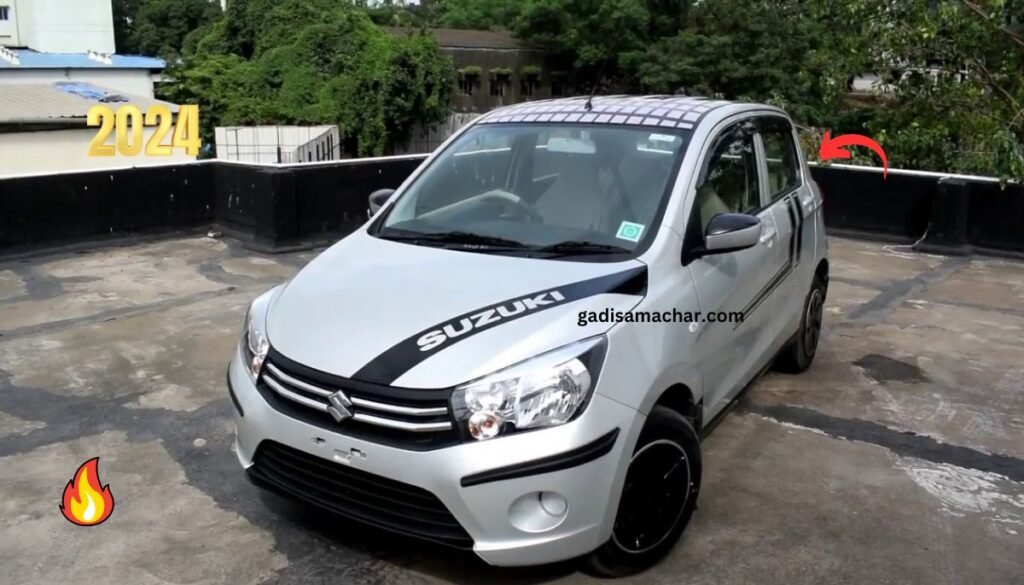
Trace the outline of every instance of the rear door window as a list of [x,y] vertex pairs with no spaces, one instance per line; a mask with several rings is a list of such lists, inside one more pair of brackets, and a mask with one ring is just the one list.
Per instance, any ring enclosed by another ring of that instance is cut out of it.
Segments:
[[779,199],[789,193],[800,185],[799,164],[791,124],[783,118],[771,117],[761,119],[759,126],[765,154],[769,196],[772,201]]

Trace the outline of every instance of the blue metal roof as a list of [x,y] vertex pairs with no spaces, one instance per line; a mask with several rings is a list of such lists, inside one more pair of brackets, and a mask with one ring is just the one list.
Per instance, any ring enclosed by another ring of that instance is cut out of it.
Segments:
[[86,53],[49,53],[39,52],[29,49],[14,49],[13,52],[17,55],[19,64],[15,65],[0,58],[0,70],[7,69],[133,69],[161,70],[166,67],[165,61],[158,58],[129,55],[109,55],[110,64],[93,59]]

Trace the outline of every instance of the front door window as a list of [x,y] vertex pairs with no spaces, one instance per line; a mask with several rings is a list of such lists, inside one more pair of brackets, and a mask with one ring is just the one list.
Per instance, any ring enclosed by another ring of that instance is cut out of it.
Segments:
[[704,179],[697,190],[697,209],[700,213],[702,233],[712,218],[720,213],[750,213],[760,208],[760,195],[757,170],[757,160],[754,145],[753,134],[745,123],[735,127],[721,136],[712,152]]

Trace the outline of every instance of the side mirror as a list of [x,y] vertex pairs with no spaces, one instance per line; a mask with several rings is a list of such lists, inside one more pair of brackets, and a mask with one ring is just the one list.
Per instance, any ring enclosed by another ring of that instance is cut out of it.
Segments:
[[368,217],[372,217],[387,201],[395,192],[397,190],[386,188],[376,190],[369,195],[369,202]]
[[723,213],[715,216],[710,220],[705,232],[704,255],[718,254],[731,252],[749,248],[758,244],[762,229],[762,222],[756,217],[751,215],[735,213]]

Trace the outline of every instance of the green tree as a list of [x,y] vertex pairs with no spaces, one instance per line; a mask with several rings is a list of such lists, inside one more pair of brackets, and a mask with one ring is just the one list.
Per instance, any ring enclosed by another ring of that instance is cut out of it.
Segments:
[[189,39],[184,63],[168,75],[176,80],[165,95],[175,101],[201,104],[204,136],[209,139],[214,125],[291,124],[338,124],[347,151],[361,155],[383,155],[393,143],[406,137],[414,122],[431,123],[446,119],[454,71],[450,59],[442,55],[431,37],[418,35],[393,37],[375,26],[364,9],[332,0],[252,0],[229,3],[224,19],[210,26],[202,39]]
[[[339,123],[351,152],[379,153],[416,123],[444,118],[452,69],[429,39],[416,36],[393,39],[372,25],[368,11],[380,22],[480,28],[510,27],[520,37],[549,51],[550,67],[571,71],[577,90],[588,91],[602,77],[601,91],[674,92],[681,87],[694,94],[771,102],[786,108],[803,128],[806,151],[815,155],[821,131],[869,133],[883,144],[894,167],[989,174],[1024,180],[1024,3],[1019,0],[509,0],[433,0],[418,8],[385,5],[384,13],[335,0],[237,0],[229,4],[226,16],[191,33],[182,42],[187,64],[180,72],[182,90],[188,89],[220,119],[243,123]],[[850,95],[850,81],[861,74],[880,74],[882,82],[871,95]],[[877,162],[854,148],[856,160]]]
[[590,68],[608,65],[613,72],[632,56],[643,49],[649,40],[648,28],[651,17],[645,0],[527,0],[516,23],[516,31],[518,35],[550,50],[572,63],[574,67]]
[[823,2],[818,9],[801,0],[718,0],[698,4],[690,10],[678,33],[657,40],[625,64],[645,91],[672,93],[681,87],[691,94],[768,102],[784,107],[804,123],[819,125],[835,123],[846,107],[847,79],[866,68],[870,60],[854,52],[845,55],[836,50],[837,34],[829,25],[833,18],[827,11],[831,5]]
[[428,24],[432,26],[466,29],[478,29],[483,30],[501,28],[511,28],[522,9],[522,0],[446,0],[435,5],[434,19]]
[[[723,0],[686,2],[643,0],[527,0],[516,23],[517,34],[543,46],[575,72],[577,90],[591,87],[603,68],[604,90],[672,93],[681,87],[694,94],[770,102],[786,108],[802,126],[811,126],[805,145],[815,155],[821,131],[870,133],[884,145],[893,166],[933,170],[993,174],[1005,178],[1024,178],[1024,2],[1003,0]],[[856,76],[879,73],[882,82],[870,96],[851,95],[850,83]],[[877,162],[857,151],[858,160]]]
[[521,5],[520,14],[516,17],[514,30],[518,36],[549,51],[555,67],[572,72],[569,82],[581,91],[588,91],[598,84],[601,91],[632,91],[640,88],[635,66],[643,60],[647,49],[664,37],[676,34],[682,25],[690,4],[689,0],[528,0]]
[[873,59],[873,71],[883,72],[883,106],[866,126],[890,152],[895,165],[932,170],[990,174],[1024,181],[1024,39],[1021,35],[1021,25],[1024,21],[1024,3],[1004,0],[905,0],[889,3],[858,1],[863,13],[885,14],[883,18],[865,19],[862,25],[872,42],[866,49]]
[[219,2],[215,0],[144,0],[139,6],[132,23],[131,40],[136,50],[144,54],[174,59],[181,53],[183,44],[187,35],[195,30],[205,27],[220,18],[221,10]]
[[140,4],[140,0],[112,0],[113,25],[115,38],[115,46],[117,52],[126,54],[137,53],[138,49],[134,43],[133,34],[134,28],[133,24]]

